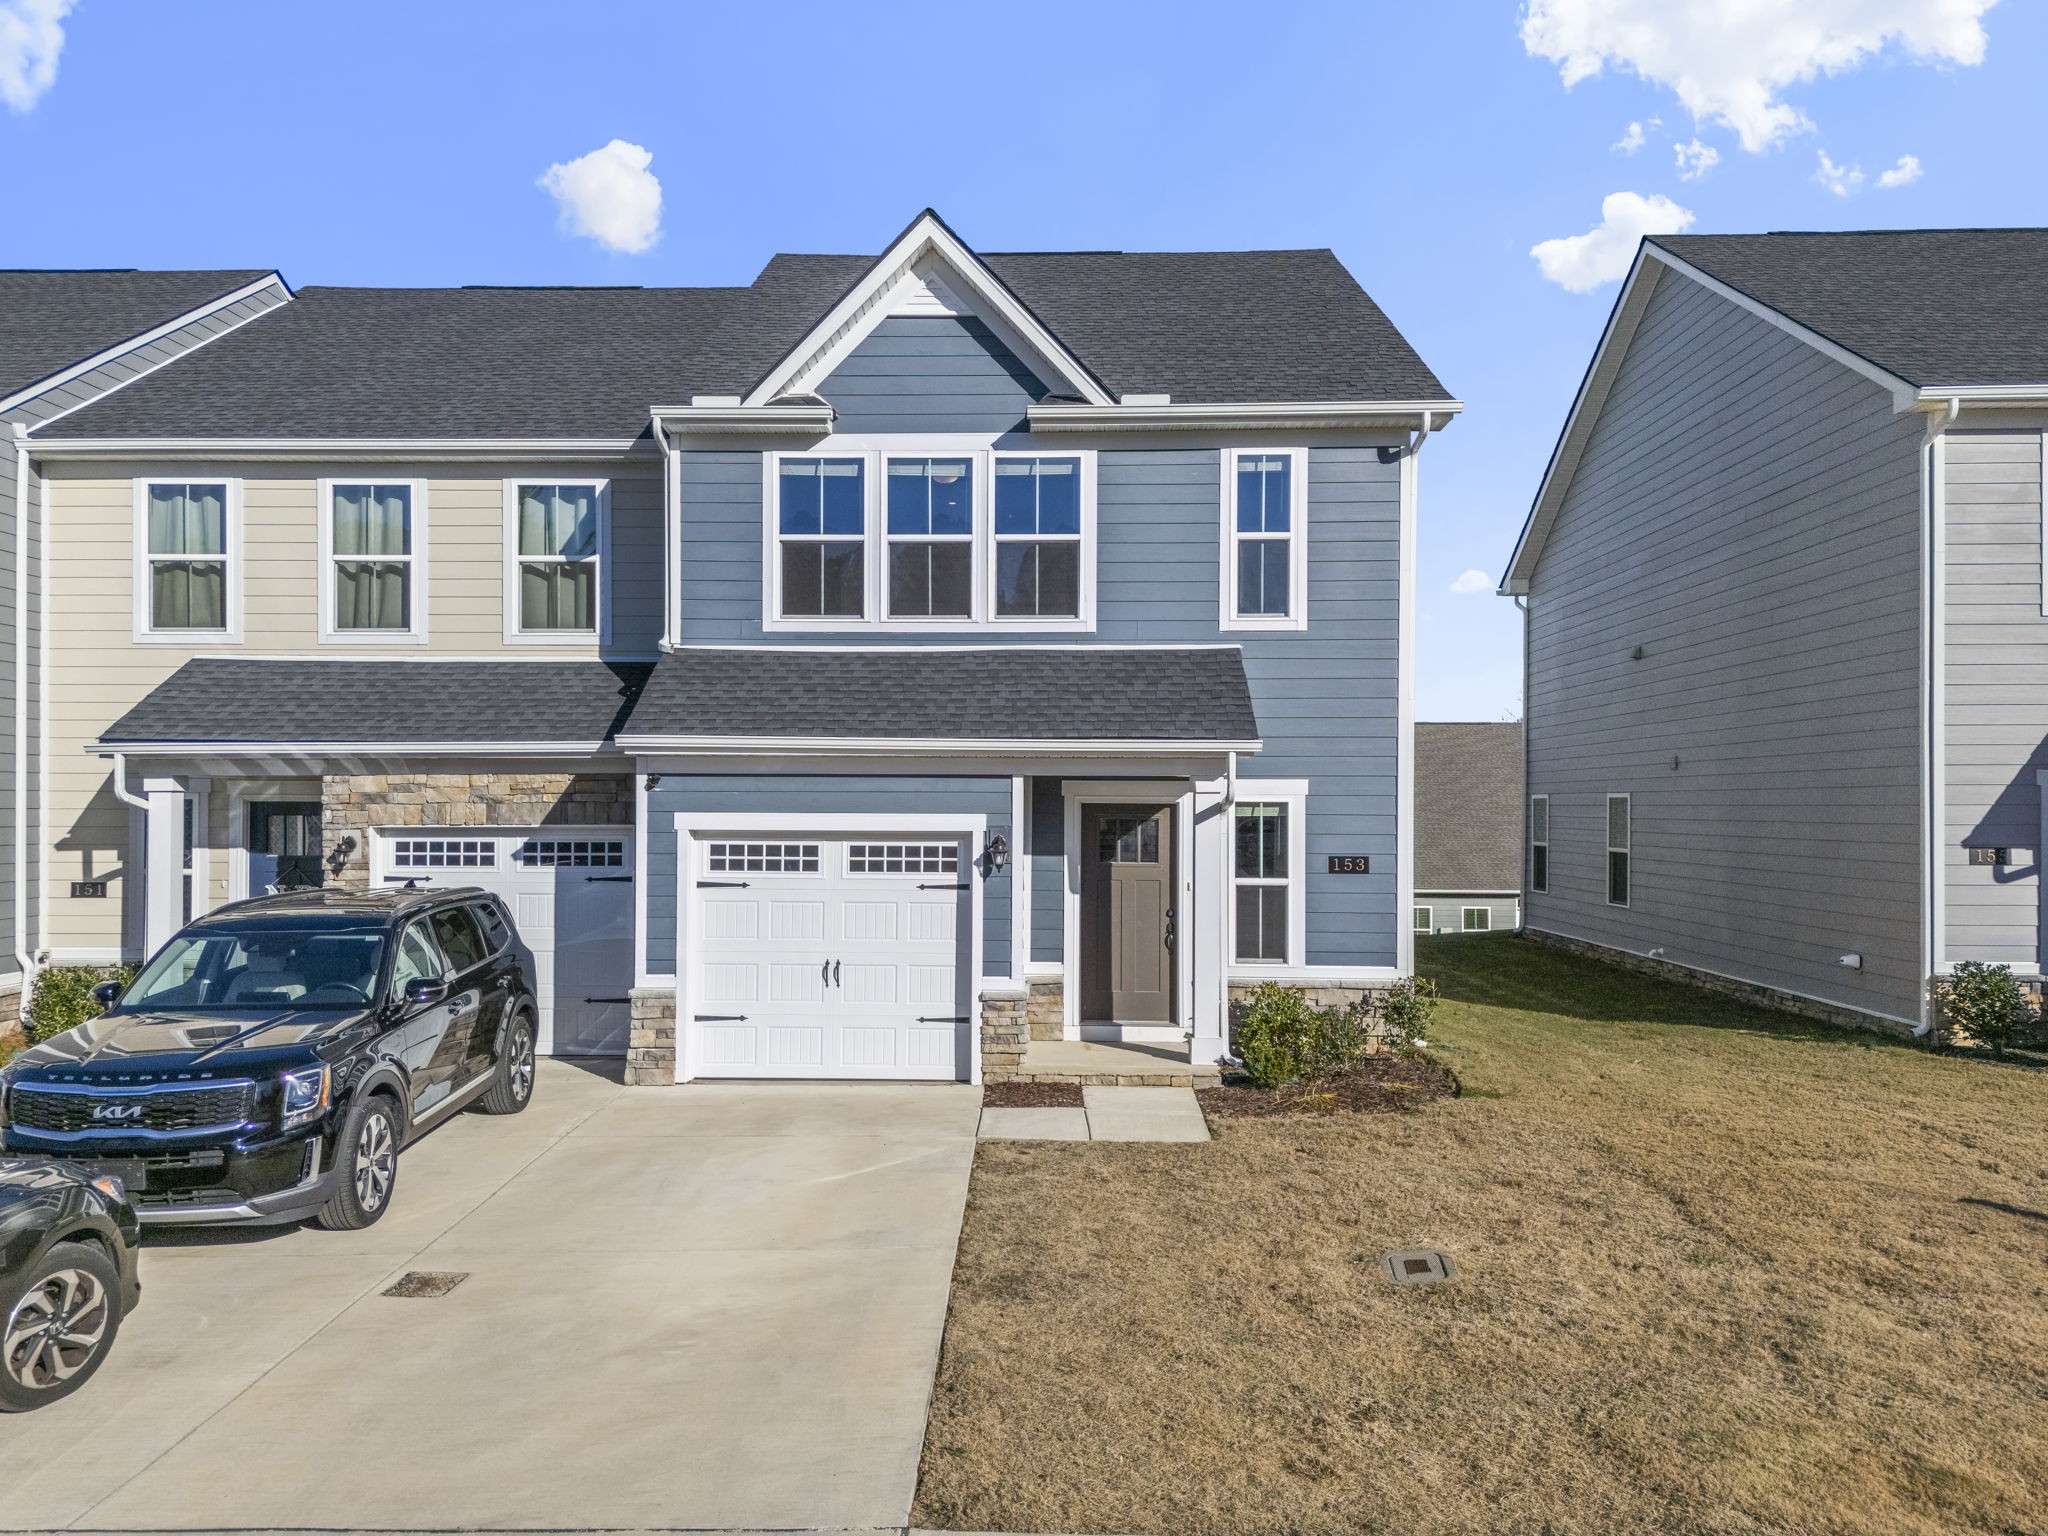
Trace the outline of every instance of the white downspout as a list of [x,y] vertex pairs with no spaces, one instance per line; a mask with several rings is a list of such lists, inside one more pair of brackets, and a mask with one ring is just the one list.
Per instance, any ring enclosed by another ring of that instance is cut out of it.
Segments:
[[1945,848],[1945,681],[1941,674],[1945,663],[1945,550],[1941,439],[1960,415],[1961,397],[1949,397],[1927,416],[1920,458],[1922,537],[1922,619],[1921,696],[1923,747],[1921,762],[1921,871],[1920,1018],[1912,1033],[1923,1038],[1933,1031],[1933,992],[1944,948],[1941,929],[1945,921],[1943,852]]
[[19,422],[12,424],[16,447],[14,583],[15,608],[15,749],[14,756],[15,838],[13,877],[15,896],[15,956],[25,1003],[32,985],[35,965],[28,929],[28,867],[27,840],[29,832],[28,713],[28,553],[27,544],[30,456],[25,425]]

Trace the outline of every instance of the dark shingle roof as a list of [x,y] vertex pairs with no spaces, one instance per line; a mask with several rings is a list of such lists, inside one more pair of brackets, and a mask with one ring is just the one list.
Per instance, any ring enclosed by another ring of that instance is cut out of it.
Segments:
[[629,739],[816,738],[846,740],[1246,742],[1257,739],[1257,726],[1240,654],[1235,648],[1090,650],[1016,646],[959,651],[905,645],[887,650],[732,648],[681,649],[661,659],[620,735]]
[[1665,236],[1650,242],[1912,384],[1919,385],[2048,384],[2048,228]]
[[1415,728],[1415,788],[1416,890],[1452,893],[1520,890],[1521,880],[1523,753],[1521,723],[1416,723]]
[[[873,257],[777,255],[748,288],[373,289],[305,287],[295,301],[181,362],[53,425],[45,436],[466,437],[634,437],[646,428],[648,406],[748,392],[873,264]],[[1176,403],[1449,399],[1442,385],[1328,250],[1159,254],[1098,252],[985,255],[988,266],[1114,394],[1168,392]]]
[[609,737],[636,697],[650,670],[650,663],[517,661],[362,661],[205,658],[188,661],[105,731],[99,741],[109,747],[150,743],[341,743],[415,745],[434,743],[596,744]]
[[9,396],[76,363],[141,334],[266,275],[264,270],[146,271],[0,270],[0,397]]

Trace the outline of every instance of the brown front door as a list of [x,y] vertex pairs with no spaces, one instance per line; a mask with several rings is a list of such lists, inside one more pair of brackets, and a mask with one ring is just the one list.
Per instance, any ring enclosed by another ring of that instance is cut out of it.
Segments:
[[1086,1022],[1164,1025],[1174,1024],[1174,900],[1173,807],[1092,805],[1084,809],[1081,856],[1082,1019]]

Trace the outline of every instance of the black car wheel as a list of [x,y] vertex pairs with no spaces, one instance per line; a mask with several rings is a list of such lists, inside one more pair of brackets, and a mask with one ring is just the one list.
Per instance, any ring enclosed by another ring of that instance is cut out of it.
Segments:
[[81,1388],[95,1373],[111,1349],[121,1322],[120,1281],[114,1265],[102,1249],[90,1243],[67,1242],[54,1245],[8,1303],[4,1332],[0,1332],[0,1411],[26,1411],[60,1399]]
[[357,1100],[350,1108],[337,1139],[336,1167],[337,1189],[316,1217],[318,1224],[330,1230],[354,1230],[371,1226],[388,1210],[396,1179],[399,1144],[398,1115],[391,1101],[380,1094]]
[[536,1033],[531,1015],[522,1010],[514,1016],[506,1032],[504,1049],[497,1065],[493,1083],[479,1102],[483,1111],[492,1114],[512,1114],[523,1110],[531,1101],[535,1075]]

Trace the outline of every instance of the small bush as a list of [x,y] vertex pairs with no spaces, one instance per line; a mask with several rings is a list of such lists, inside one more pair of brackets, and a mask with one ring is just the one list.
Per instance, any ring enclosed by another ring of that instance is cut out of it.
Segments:
[[1942,1010],[1951,1036],[1987,1045],[1999,1057],[2028,1032],[2033,1020],[2019,984],[2006,966],[1966,960],[1957,964],[1944,992]]
[[1376,1022],[1373,1006],[1362,997],[1340,1007],[1312,1007],[1312,1024],[1303,1055],[1301,1076],[1311,1079],[1326,1079],[1351,1069],[1375,1049]]
[[1403,1052],[1414,1049],[1418,1043],[1427,1039],[1439,1000],[1435,981],[1424,978],[1408,978],[1395,983],[1381,995],[1380,1025],[1386,1045]]
[[32,986],[24,1022],[28,1042],[39,1043],[100,1015],[102,1011],[90,994],[93,987],[104,981],[117,980],[125,984],[134,978],[137,968],[130,965],[105,966],[47,966],[38,971]]
[[1302,989],[1268,981],[1257,986],[1243,1005],[1237,1028],[1238,1050],[1252,1084],[1262,1088],[1276,1088],[1301,1076],[1312,1051],[1317,1030],[1317,1012]]

